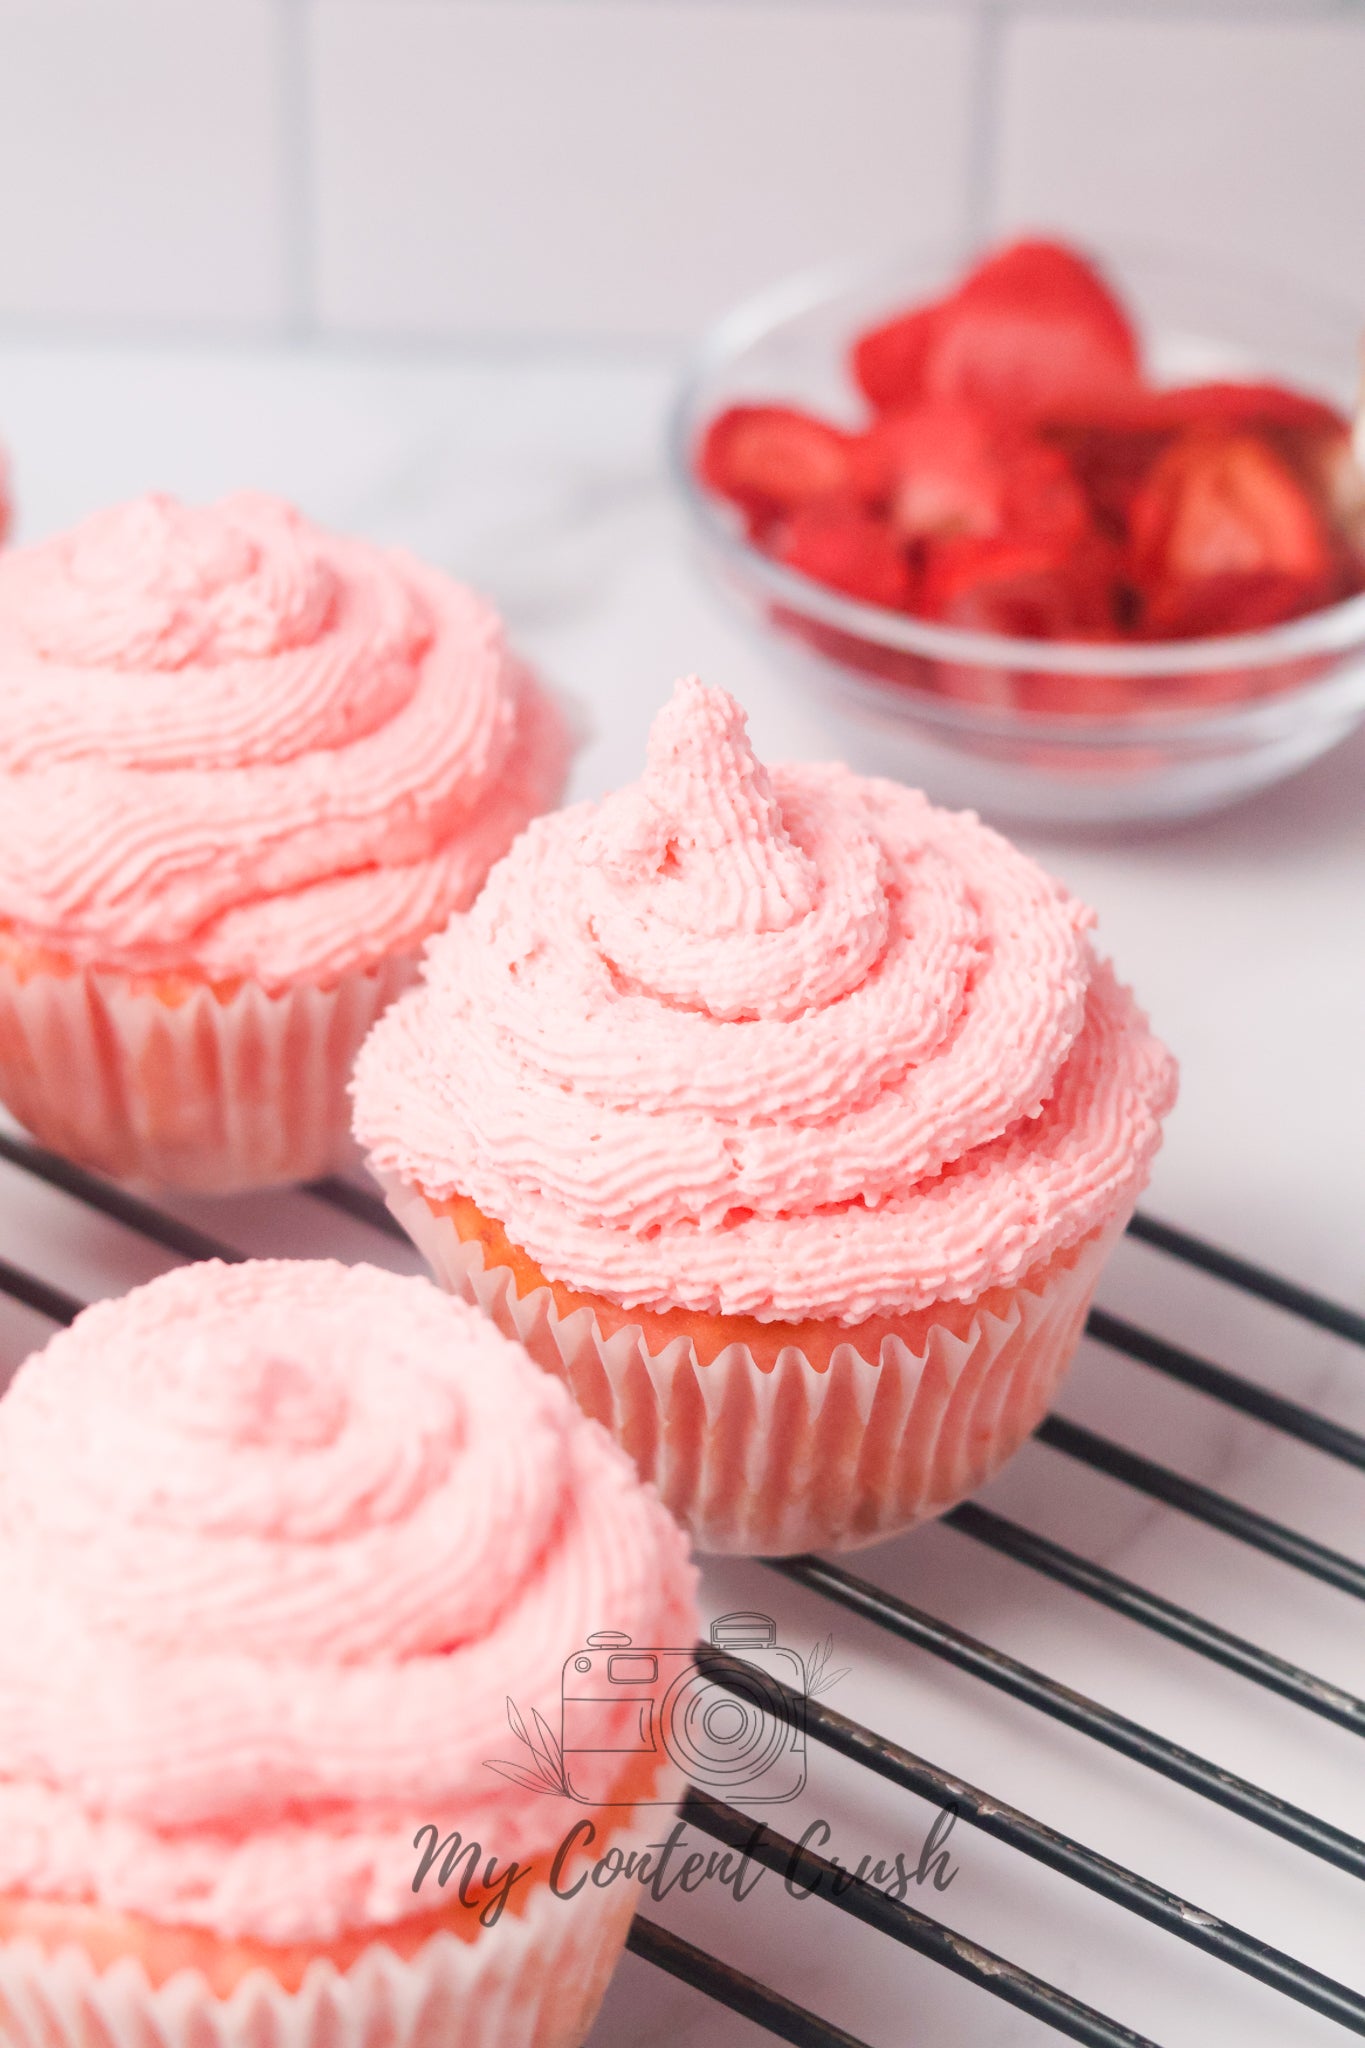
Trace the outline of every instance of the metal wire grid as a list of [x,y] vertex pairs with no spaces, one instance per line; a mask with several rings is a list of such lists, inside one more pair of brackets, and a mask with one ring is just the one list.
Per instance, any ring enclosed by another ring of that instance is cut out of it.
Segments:
[[[790,1712],[803,1713],[808,1737],[944,1810],[1359,2036],[1365,2036],[1365,1996],[821,1704],[789,1697]],[[842,1566],[810,1556],[769,1561],[769,1568],[912,1645],[1354,1876],[1365,1877],[1364,1842],[879,1588]],[[693,1791],[681,1811],[694,1828],[815,1891],[832,1909],[867,1924],[1071,2039],[1098,2048],[1159,2048],[1150,2040],[906,1903],[889,1897],[736,1809]],[[968,1502],[944,1517],[949,1527],[1353,1733],[1365,1733],[1365,1701],[1002,1515]],[[1091,1430],[1054,1415],[1037,1430],[1039,1441],[1348,1594],[1365,1598],[1365,1565]],[[1094,1340],[1346,1464],[1365,1470],[1365,1437],[1098,1308],[1087,1329]],[[631,1951],[798,2048],[868,2048],[854,2036],[641,1915],[629,1935]],[[240,1260],[245,1254],[29,1142],[0,1133],[0,1159],[61,1190],[178,1257]],[[1157,1250],[1363,1348],[1365,1316],[1148,1216],[1137,1216],[1130,1233]],[[31,1272],[0,1259],[0,1292],[56,1323],[69,1323],[85,1304]],[[307,1193],[373,1228],[407,1241],[378,1196],[335,1178],[311,1184]],[[743,1666],[710,1649],[698,1650],[719,1683]]]

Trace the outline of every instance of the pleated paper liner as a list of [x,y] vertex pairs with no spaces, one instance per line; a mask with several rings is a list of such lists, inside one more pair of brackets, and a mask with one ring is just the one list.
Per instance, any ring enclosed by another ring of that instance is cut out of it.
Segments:
[[[439,1931],[406,1960],[377,1939],[344,1971],[323,1957],[310,1964],[298,1990],[289,1991],[263,1967],[252,1970],[225,1999],[215,1995],[201,1972],[183,1969],[163,1984],[152,1985],[141,1962],[129,1956],[102,1970],[76,1945],[49,1952],[29,1937],[0,1944],[0,2038],[8,2048],[579,2048],[591,2025],[621,1953],[640,1896],[637,1884],[623,1878],[603,1889],[587,1882],[573,1899],[559,1898],[542,1882],[519,1915],[506,1914],[472,1941]],[[660,1833],[658,1809],[642,1809],[641,1820],[618,1839],[624,1852],[642,1847]]]
[[346,975],[328,989],[304,984],[275,994],[247,981],[226,993],[193,981],[158,983],[94,969],[29,970],[0,948],[0,1098],[42,1145],[115,1178],[151,1188],[230,1193],[324,1175],[352,1157],[347,1086],[356,1051],[377,1016],[412,978],[415,963],[404,956]]
[[590,1306],[563,1315],[548,1285],[519,1296],[510,1267],[486,1263],[483,1244],[466,1240],[417,1188],[380,1172],[388,1204],[447,1289],[473,1302],[570,1386],[580,1406],[613,1433],[702,1551],[762,1556],[859,1548],[933,1518],[981,1487],[1030,1435],[1047,1410],[1077,1346],[1096,1281],[1129,1211],[1009,1289],[993,1289],[974,1314],[918,1334],[914,1344],[887,1333],[863,1355],[854,1325],[821,1370],[798,1346],[785,1347],[766,1371],[746,1344],[734,1343],[704,1364],[690,1339],[678,1338],[652,1354],[638,1324],[604,1332]]

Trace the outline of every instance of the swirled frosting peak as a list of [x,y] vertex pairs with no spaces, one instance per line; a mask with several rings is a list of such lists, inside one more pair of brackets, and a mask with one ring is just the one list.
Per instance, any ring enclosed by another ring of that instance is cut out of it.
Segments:
[[14,612],[35,650],[57,661],[122,670],[174,670],[186,665],[272,655],[315,640],[328,624],[338,597],[338,582],[315,535],[283,505],[259,500],[253,520],[229,520],[213,510],[185,506],[166,496],[149,496],[94,515],[80,527],[33,553],[28,578],[19,582]]
[[0,558],[0,919],[80,962],[139,970],[196,968],[211,977],[249,975],[271,986],[328,978],[414,946],[470,897],[526,820],[558,794],[568,750],[560,718],[505,647],[497,618],[469,591],[405,556],[324,532],[280,500],[245,492],[204,508],[153,495],[98,514],[69,533]]
[[476,1313],[421,1282],[362,1267],[268,1262],[183,1268],[120,1300],[93,1307],[21,1370],[0,1407],[0,1894],[74,1900],[283,1945],[395,1922],[447,1903],[437,1887],[414,1897],[415,1836],[432,1822],[544,1873],[573,1809],[489,1772],[509,1748],[506,1699],[557,1720],[562,1665],[604,1626],[652,1643],[689,1644],[696,1624],[683,1538],[625,1460],[560,1387]]
[[624,1304],[853,1322],[1005,1284],[1107,1222],[1142,1186],[1174,1088],[1174,1066],[1087,937],[1092,915],[974,815],[942,812],[916,792],[835,766],[760,766],[736,704],[690,679],[657,719],[643,781],[620,794],[536,822],[493,872],[478,904],[430,945],[424,979],[375,1027],[356,1065],[356,1131],[378,1163],[436,1198],[467,1194],[554,1278]]

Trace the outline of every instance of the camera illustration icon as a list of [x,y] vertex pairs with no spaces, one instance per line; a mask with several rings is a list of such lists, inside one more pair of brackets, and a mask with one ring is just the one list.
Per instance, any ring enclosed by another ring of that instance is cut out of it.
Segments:
[[711,1623],[710,1640],[725,1681],[706,1668],[706,1649],[637,1647],[626,1634],[598,1632],[564,1665],[562,1691],[562,1746],[564,1787],[576,1800],[593,1805],[623,1804],[616,1795],[625,1754],[664,1754],[683,1770],[694,1787],[721,1797],[742,1794],[746,1802],[781,1804],[799,1796],[806,1778],[806,1667],[798,1652],[777,1644],[773,1618],[760,1613],[735,1613]]

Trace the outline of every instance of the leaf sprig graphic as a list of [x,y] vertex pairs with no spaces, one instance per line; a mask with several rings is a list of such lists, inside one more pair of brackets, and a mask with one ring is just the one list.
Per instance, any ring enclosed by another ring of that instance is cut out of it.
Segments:
[[833,1653],[833,1639],[832,1634],[813,1647],[805,1666],[807,1698],[814,1698],[830,1690],[849,1674],[850,1667],[841,1667],[835,1671],[829,1668]]
[[485,1767],[527,1791],[567,1796],[569,1791],[560,1742],[539,1711],[533,1710],[534,1735],[529,1731],[513,1700],[507,1697],[508,1720],[513,1733],[529,1755],[531,1762],[498,1760],[487,1762]]

